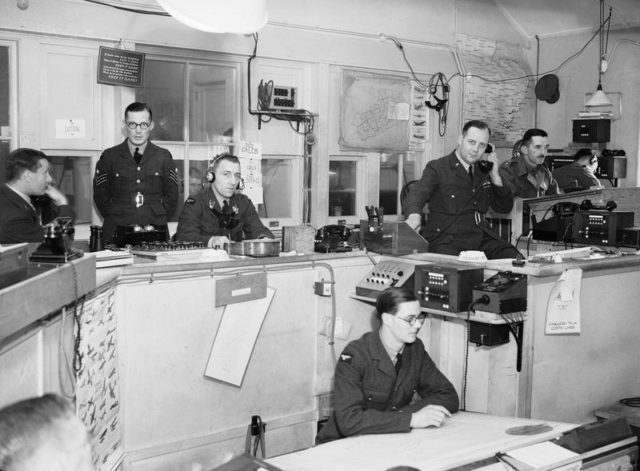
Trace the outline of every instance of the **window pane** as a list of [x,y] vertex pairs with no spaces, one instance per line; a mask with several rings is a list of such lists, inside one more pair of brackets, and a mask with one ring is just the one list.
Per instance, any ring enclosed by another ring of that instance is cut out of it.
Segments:
[[292,178],[292,161],[289,159],[270,159],[263,159],[261,163],[263,178],[263,194],[264,204],[258,205],[258,213],[261,218],[288,218],[293,217],[292,212],[292,196],[291,192],[293,187]]
[[54,183],[62,193],[66,195],[70,205],[74,208],[76,218],[75,224],[91,223],[92,201],[92,185],[91,162],[89,157],[77,157],[51,156],[52,163],[51,172]]
[[398,196],[406,184],[415,179],[415,159],[409,161],[408,157],[413,157],[403,153],[380,153],[380,177],[379,206],[383,207],[385,214],[401,214],[401,208],[398,208]]
[[329,167],[329,216],[333,216],[337,217],[344,216],[355,216],[357,169],[357,162],[353,161],[341,161],[331,160]]
[[0,47],[0,126],[9,126],[9,47]]
[[190,141],[203,142],[220,142],[222,137],[232,137],[235,118],[235,69],[223,66],[189,65],[189,93],[190,115],[189,125],[190,135]]
[[145,64],[144,77],[144,87],[136,89],[136,101],[145,102],[151,107],[153,114],[154,128],[150,135],[151,140],[170,141],[184,141],[184,76],[185,64],[153,60],[146,60]]

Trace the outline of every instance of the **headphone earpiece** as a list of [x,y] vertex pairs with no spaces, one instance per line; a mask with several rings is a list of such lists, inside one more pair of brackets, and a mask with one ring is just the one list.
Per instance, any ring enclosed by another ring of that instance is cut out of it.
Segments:
[[427,101],[425,103],[428,108],[433,109],[437,112],[441,111],[444,107],[448,100],[446,99],[441,99],[435,96],[432,96],[433,100],[434,98],[436,102],[435,106],[431,104],[430,99]]
[[[223,153],[214,157],[205,174],[205,178],[208,183],[213,183],[215,180],[215,171],[218,161],[223,157],[231,155],[227,153]],[[241,178],[235,190],[243,190],[245,187],[244,179]]]

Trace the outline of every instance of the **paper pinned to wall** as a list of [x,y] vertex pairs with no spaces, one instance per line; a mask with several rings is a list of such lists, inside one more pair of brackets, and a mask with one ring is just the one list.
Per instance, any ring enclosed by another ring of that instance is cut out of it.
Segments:
[[548,304],[545,331],[546,335],[571,334],[580,333],[581,326],[580,323],[580,298],[582,275],[582,269],[578,268],[572,268],[564,271],[561,275],[551,291]]
[[226,306],[211,351],[204,374],[209,377],[229,383],[240,387],[261,327],[275,292],[273,288],[267,288],[266,297],[259,299]]
[[263,203],[263,182],[261,165],[262,155],[261,143],[257,142],[239,141],[238,148],[238,155],[241,166],[241,172],[244,183],[244,188],[241,192],[249,197],[256,206]]

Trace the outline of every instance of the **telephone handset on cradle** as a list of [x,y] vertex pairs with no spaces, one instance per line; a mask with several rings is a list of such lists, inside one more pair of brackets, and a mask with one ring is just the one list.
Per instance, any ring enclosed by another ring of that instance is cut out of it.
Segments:
[[75,230],[74,229],[71,217],[59,217],[44,226],[44,240],[30,256],[30,260],[35,262],[56,263],[63,263],[83,256],[83,252],[71,247]]
[[348,243],[348,241],[351,235],[351,229],[344,225],[328,225],[322,227],[316,232],[314,248],[316,252],[326,253],[331,252],[347,252],[352,250]]
[[[486,160],[479,160],[478,163],[478,167],[483,173],[487,173],[490,172],[493,167],[493,162]],[[493,152],[494,150],[493,144],[488,143],[485,149],[485,154],[489,154]]]

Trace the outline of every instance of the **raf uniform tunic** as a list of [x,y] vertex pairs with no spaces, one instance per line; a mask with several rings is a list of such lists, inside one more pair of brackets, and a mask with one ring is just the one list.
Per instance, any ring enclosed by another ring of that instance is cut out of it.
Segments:
[[44,242],[44,232],[42,223],[46,224],[54,217],[73,217],[73,210],[70,206],[64,205],[57,208],[48,197],[43,199],[48,208],[41,208],[43,214],[49,214],[53,217],[41,221],[41,216],[36,209],[32,206],[6,184],[3,184],[0,188],[0,242],[5,244],[29,242]]
[[405,345],[402,355],[402,366],[398,374],[376,330],[365,334],[359,339],[349,343],[340,356],[335,373],[334,412],[317,436],[316,443],[322,443],[349,436],[363,434],[409,432],[412,413],[420,410],[427,405],[442,405],[451,413],[457,412],[459,407],[459,398],[451,382],[441,373],[427,353],[421,340]]
[[508,213],[513,205],[513,198],[508,185],[499,187],[492,184],[487,173],[482,172],[477,164],[473,164],[473,180],[468,174],[454,152],[448,155],[428,163],[425,168],[421,179],[413,184],[404,202],[404,216],[414,213],[422,214],[424,206],[428,202],[428,214],[426,224],[421,233],[429,243],[429,252],[457,255],[464,250],[483,250],[488,258],[516,258],[518,254],[517,249],[498,237],[490,228],[483,217],[489,208],[501,213]]
[[556,180],[558,185],[562,191],[582,189],[588,189],[592,187],[596,187],[601,186],[601,183],[591,170],[584,165],[575,162],[563,166],[553,171],[552,174]]
[[238,193],[233,195],[229,200],[229,209],[233,215],[233,219],[237,221],[232,229],[226,229],[218,214],[222,213],[222,209],[218,203],[210,185],[194,196],[189,196],[184,205],[179,220],[176,236],[176,240],[183,241],[207,243],[212,236],[226,236],[232,241],[240,241],[244,239],[253,239],[261,237],[275,238],[273,234],[262,223],[251,200],[245,195]]
[[[542,164],[537,166],[532,173],[529,171],[522,157],[516,157],[502,164],[499,170],[504,185],[510,188],[514,196],[522,198],[532,198],[549,195],[559,194],[558,185],[552,174],[546,166]],[[539,176],[540,182],[538,182],[535,176],[536,172]]]
[[104,220],[103,225],[105,242],[111,242],[116,226],[137,225],[166,225],[170,216],[175,212],[178,199],[178,175],[176,166],[170,152],[148,141],[140,163],[136,165],[126,141],[104,151],[97,164],[93,183],[94,191],[94,201]]

